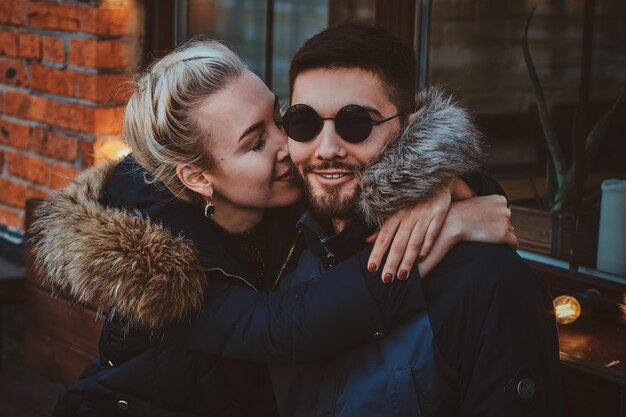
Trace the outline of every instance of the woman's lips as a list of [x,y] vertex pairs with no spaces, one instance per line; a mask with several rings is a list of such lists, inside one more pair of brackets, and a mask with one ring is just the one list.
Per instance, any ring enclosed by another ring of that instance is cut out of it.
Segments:
[[293,179],[293,171],[290,169],[286,171],[286,172],[279,176],[274,179],[274,181],[289,181]]

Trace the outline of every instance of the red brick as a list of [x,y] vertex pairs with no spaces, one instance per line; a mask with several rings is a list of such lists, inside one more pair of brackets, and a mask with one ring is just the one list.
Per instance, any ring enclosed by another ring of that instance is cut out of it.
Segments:
[[72,4],[41,2],[31,2],[30,22],[31,26],[37,28],[50,29],[74,32],[78,31],[79,27],[78,9],[76,5]]
[[51,173],[49,187],[53,189],[59,189],[63,188],[77,176],[81,171],[77,169],[58,164],[52,164],[50,171]]
[[0,178],[0,190],[2,190],[2,193],[0,193],[0,203],[8,204],[8,205],[21,208],[25,208],[25,201],[29,193],[29,187],[19,183],[10,180],[5,178]]
[[4,101],[4,113],[22,118],[40,121],[45,121],[48,104],[46,99],[36,96],[14,91],[6,91]]
[[28,86],[26,74],[26,69],[24,63],[20,60],[13,59],[7,58],[0,58],[0,83],[8,85],[17,86],[27,87]]
[[48,193],[38,188],[34,187],[27,187],[26,199],[39,198],[44,198],[48,197]]
[[52,157],[53,158],[59,160],[71,162],[75,160],[78,156],[78,139],[75,137],[59,134],[52,132],[48,132],[47,135],[38,135],[37,137],[33,136],[31,148],[34,152]]
[[136,8],[131,6],[121,7],[101,7],[79,6],[80,26],[80,31],[93,34],[108,35],[137,34],[139,28],[138,13]]
[[18,52],[18,38],[17,33],[9,30],[0,31],[0,54],[3,54],[7,56],[17,56]]
[[4,144],[23,149],[28,149],[30,143],[31,129],[29,126],[15,123],[4,120],[0,120],[0,144]]
[[121,107],[103,108],[99,108],[95,109],[93,117],[94,117],[93,134],[119,134],[122,130],[124,107],[120,106]]
[[70,64],[80,66],[96,68],[126,68],[134,61],[135,45],[133,41],[115,40],[71,39],[69,47],[69,56],[68,60]]
[[0,1],[0,24],[8,23],[10,22],[12,1],[10,0]]
[[128,82],[130,79],[126,74],[101,74],[79,73],[78,81],[79,87],[79,91],[78,96],[83,99],[90,100],[97,102],[114,102],[127,101],[130,96],[131,88]]
[[8,23],[17,26],[22,26],[26,25],[27,21],[27,7],[26,0],[2,0],[0,3],[0,24],[4,23]]
[[23,26],[27,24],[27,0],[4,0],[6,1],[10,1],[12,4],[11,16],[10,23],[14,25]]
[[94,165],[95,157],[94,142],[89,141],[84,139],[80,140],[80,152],[81,156],[82,164],[84,168],[90,167]]
[[18,55],[23,58],[40,58],[41,54],[40,39],[39,35],[29,32],[23,32],[18,34]]
[[31,80],[30,84],[33,89],[42,90],[55,94],[73,97],[76,95],[77,75],[75,71],[64,69],[58,69],[39,64],[31,64]]
[[8,172],[12,175],[34,183],[44,185],[48,182],[49,176],[49,164],[46,160],[14,152],[6,152],[6,160]]
[[93,125],[90,120],[85,118],[85,113],[92,112],[92,109],[80,104],[65,103],[56,100],[53,105],[48,106],[48,111],[46,121],[52,125],[68,129],[88,132],[92,129]]
[[0,207],[0,224],[15,228],[22,229],[23,231],[23,220],[20,211],[6,207]]
[[44,61],[48,61],[56,63],[65,63],[65,39],[53,36],[42,36],[42,57]]

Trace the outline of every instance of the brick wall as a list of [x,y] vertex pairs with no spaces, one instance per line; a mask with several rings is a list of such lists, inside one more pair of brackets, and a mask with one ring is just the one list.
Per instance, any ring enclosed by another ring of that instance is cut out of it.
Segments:
[[120,135],[123,110],[128,90],[124,84],[137,62],[140,54],[141,8],[137,0],[48,1],[0,0],[0,225],[23,230],[25,199],[44,196],[51,190],[62,188],[81,170],[94,164],[94,146],[97,142]]

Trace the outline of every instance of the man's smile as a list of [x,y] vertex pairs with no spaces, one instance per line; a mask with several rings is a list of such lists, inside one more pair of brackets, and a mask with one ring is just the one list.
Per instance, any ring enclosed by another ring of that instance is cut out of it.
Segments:
[[312,172],[318,183],[325,186],[338,186],[353,180],[355,176],[353,171],[321,170],[317,170]]

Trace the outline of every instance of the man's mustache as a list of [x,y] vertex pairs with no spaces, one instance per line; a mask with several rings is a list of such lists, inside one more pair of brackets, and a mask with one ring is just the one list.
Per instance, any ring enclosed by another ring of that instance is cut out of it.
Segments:
[[315,164],[308,165],[303,168],[303,173],[305,174],[320,170],[329,170],[333,169],[346,171],[350,171],[356,173],[362,170],[363,166],[356,164],[352,164],[341,162],[326,161]]

